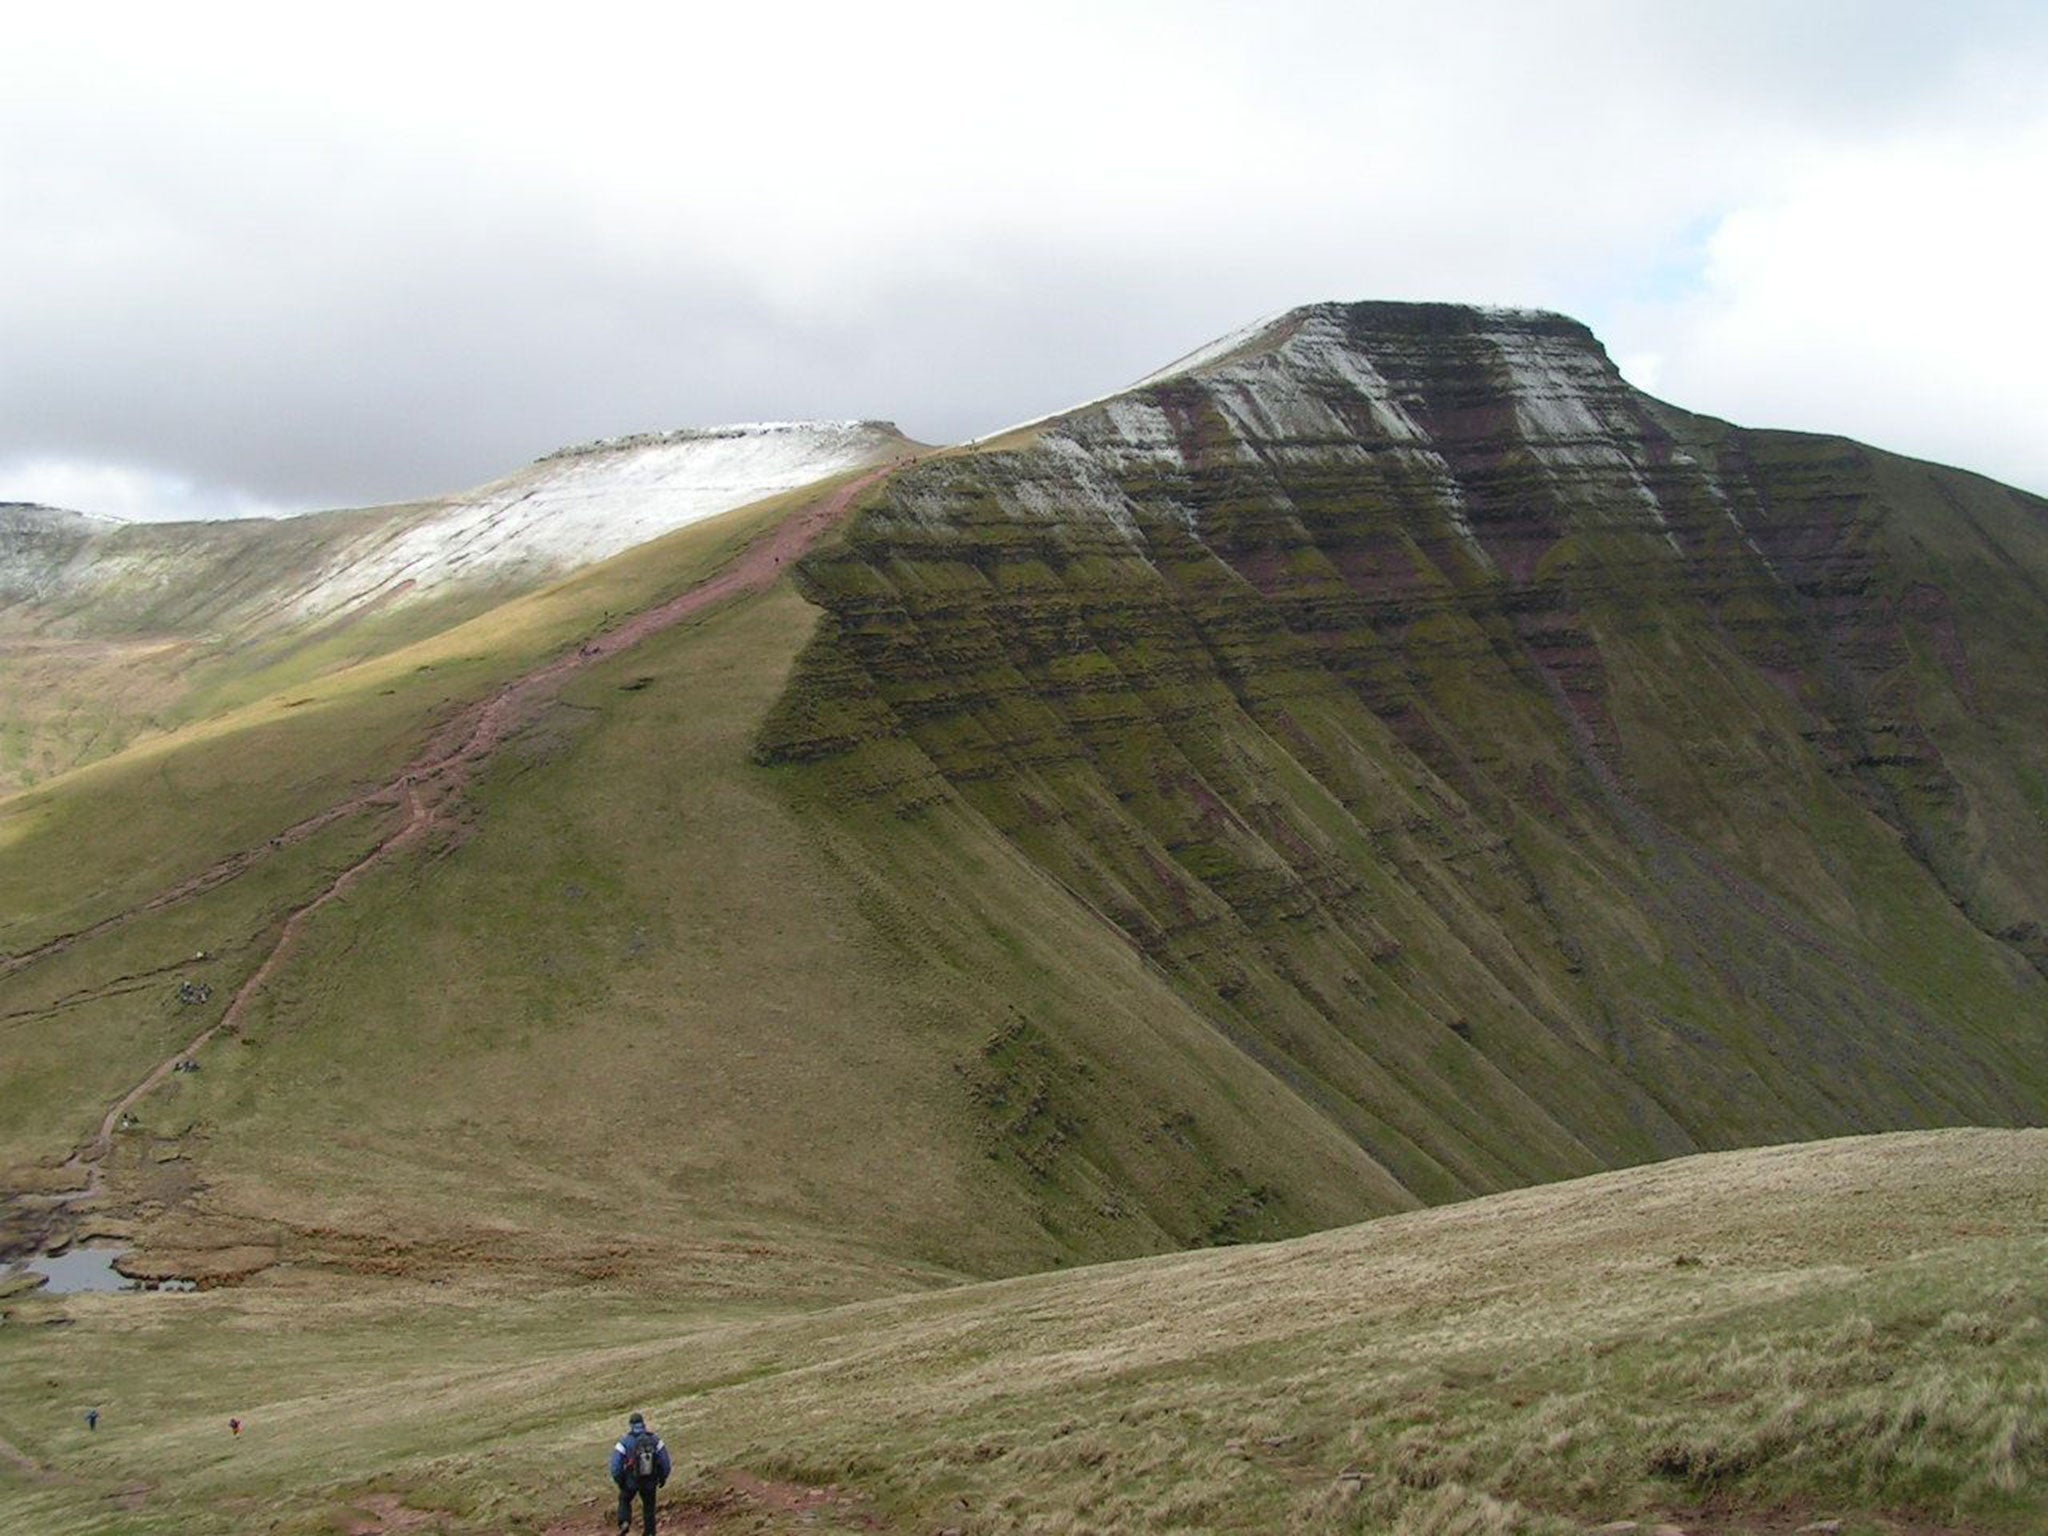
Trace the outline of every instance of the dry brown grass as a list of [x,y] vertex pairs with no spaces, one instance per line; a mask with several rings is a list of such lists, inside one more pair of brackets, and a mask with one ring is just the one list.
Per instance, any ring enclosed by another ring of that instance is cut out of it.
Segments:
[[[544,1530],[589,1499],[593,1459],[627,1406],[643,1407],[682,1453],[675,1498],[719,1530],[879,1528],[1071,1536],[1178,1530],[1400,1533],[1404,1536],[1547,1536],[1620,1517],[1689,1519],[1709,1509],[1722,1533],[1832,1515],[1860,1533],[1894,1517],[1923,1532],[2039,1530],[2048,1471],[2048,1133],[1950,1131],[1706,1157],[1418,1213],[1284,1244],[1190,1254],[772,1318],[701,1309],[662,1317],[660,1298],[600,1285],[531,1299],[476,1289],[331,1284],[314,1276],[189,1298],[79,1300],[71,1329],[7,1328],[1,1435],[64,1472],[87,1450],[70,1405],[114,1382],[108,1427],[151,1494],[132,1522],[53,1486],[10,1488],[0,1509],[33,1530],[239,1530],[233,1510],[257,1508],[282,1531],[317,1531],[343,1500],[383,1492],[461,1532]],[[834,1492],[801,1525],[735,1491],[740,1476]],[[234,1410],[261,1429],[226,1456],[218,1423]]]

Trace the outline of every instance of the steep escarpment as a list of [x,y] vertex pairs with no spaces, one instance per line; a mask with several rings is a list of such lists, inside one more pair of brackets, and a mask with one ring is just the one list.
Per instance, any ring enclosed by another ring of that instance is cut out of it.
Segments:
[[[758,749],[839,805],[915,819],[961,808],[988,823],[1165,972],[1210,1024],[1422,1197],[1435,1198],[1697,1148],[1905,1125],[2037,1120],[2048,1106],[2039,926],[2048,908],[2042,764],[2048,518],[2037,499],[1837,440],[1739,431],[1632,391],[1583,327],[1555,315],[1375,303],[1297,310],[1112,399],[906,473],[803,578],[827,618]],[[1045,1022],[1085,1056],[1088,1020]]]
[[[1738,441],[1742,470],[1762,489],[1754,536],[1808,637],[1799,676],[1813,703],[1807,739],[1835,778],[1894,829],[1974,924],[2027,956],[2037,968],[2048,967],[2048,878],[2048,671],[2048,630],[2048,503],[1979,477],[1886,455],[1843,440],[1748,432]],[[1775,648],[1757,656],[1760,666],[1777,659]]]

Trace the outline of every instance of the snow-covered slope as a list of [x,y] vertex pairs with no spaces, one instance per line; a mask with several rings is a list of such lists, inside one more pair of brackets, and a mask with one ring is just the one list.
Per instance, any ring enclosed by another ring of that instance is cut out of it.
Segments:
[[878,422],[777,422],[612,439],[558,451],[501,480],[468,492],[424,502],[271,520],[175,524],[122,523],[41,508],[0,506],[0,605],[11,625],[39,629],[55,623],[72,633],[151,631],[219,635],[322,619],[483,582],[499,586],[535,585],[696,522],[828,477],[908,453],[912,446],[890,424]]
[[0,502],[0,606],[35,600],[60,581],[67,566],[98,537],[124,526],[119,519],[100,517],[30,503]]
[[1238,354],[1262,350],[1285,338],[1290,327],[1305,311],[1287,311],[1250,324],[1221,336],[1114,393],[1099,395],[1053,412],[980,434],[961,446],[973,447],[990,444],[1013,435],[1053,425],[1086,410],[1123,399],[1126,394],[1203,368]]
[[555,452],[507,479],[426,507],[423,515],[374,530],[340,548],[297,600],[300,613],[314,615],[400,592],[418,593],[463,579],[555,574],[605,558],[699,520],[907,451],[907,444],[891,425],[875,422],[753,424],[606,440]]
[[1137,389],[1196,371],[1221,362],[1232,355],[1270,342],[1286,322],[1294,319],[1302,312],[1291,310],[1271,315],[1223,335],[1136,381],[1130,388]]
[[1676,551],[1653,484],[1668,468],[1663,450],[1645,444],[1642,398],[1629,388],[1586,327],[1561,315],[1529,310],[1445,305],[1325,303],[1303,307],[1232,333],[1160,370],[1126,391],[1045,419],[1036,441],[1062,469],[1057,488],[1021,486],[1019,501],[1074,510],[1084,504],[1131,537],[1134,527],[1115,482],[1136,473],[1162,486],[1184,485],[1197,469],[1269,467],[1397,478],[1483,568],[1492,568],[1503,551],[1477,531],[1471,495],[1492,478],[1467,464],[1512,452],[1552,482],[1598,480],[1602,491],[1585,504]]

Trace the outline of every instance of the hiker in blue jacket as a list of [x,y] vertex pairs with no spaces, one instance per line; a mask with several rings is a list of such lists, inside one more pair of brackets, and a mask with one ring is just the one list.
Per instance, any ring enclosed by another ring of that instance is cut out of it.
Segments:
[[637,1491],[642,1505],[644,1536],[656,1536],[656,1492],[668,1479],[673,1468],[669,1451],[659,1436],[647,1428],[642,1413],[631,1413],[628,1432],[615,1446],[610,1461],[610,1474],[619,1491],[618,1526],[620,1536],[630,1532],[633,1499]]

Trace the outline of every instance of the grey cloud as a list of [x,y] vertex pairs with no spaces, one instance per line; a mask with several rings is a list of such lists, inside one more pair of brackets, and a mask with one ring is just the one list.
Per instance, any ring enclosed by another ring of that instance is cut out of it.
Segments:
[[[708,154],[746,163],[750,123],[730,123],[730,139],[618,147],[627,168],[534,163],[483,120],[459,131],[295,112],[259,92],[242,101],[73,99],[15,91],[0,107],[0,460],[40,456],[136,466],[297,506],[395,499],[474,484],[566,441],[642,429],[763,417],[882,415],[927,440],[956,440],[1117,387],[1221,331],[1289,304],[1333,297],[1430,297],[1555,305],[1597,322],[1697,255],[1700,228],[1768,182],[1772,160],[1804,142],[1904,132],[1923,115],[1960,110],[1957,82],[1985,63],[2048,51],[2048,16],[2029,4],[1777,3],[1269,7],[1219,1],[1150,12],[1170,51],[1119,58],[1154,115],[1057,153],[1021,136],[985,167],[920,174],[952,125],[909,115],[880,138],[862,138],[874,90],[913,108],[931,71],[965,72],[1007,102],[1000,122],[1067,121],[1062,79],[1009,74],[1000,48],[878,41],[873,57],[845,62],[846,94],[816,103],[786,99],[765,67],[758,106],[765,119],[816,112],[764,150],[752,193],[704,192],[691,167]],[[529,118],[553,112],[543,80],[506,80],[503,96]],[[1108,39],[1070,17],[1076,50]]]

